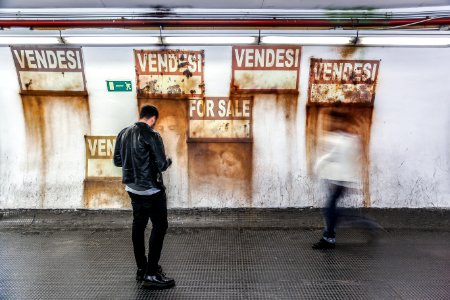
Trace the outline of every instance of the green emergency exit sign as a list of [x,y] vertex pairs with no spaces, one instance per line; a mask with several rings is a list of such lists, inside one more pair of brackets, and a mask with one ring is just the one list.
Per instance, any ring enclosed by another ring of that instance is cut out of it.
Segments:
[[107,88],[109,92],[128,92],[132,91],[132,85],[131,81],[106,81],[107,85]]

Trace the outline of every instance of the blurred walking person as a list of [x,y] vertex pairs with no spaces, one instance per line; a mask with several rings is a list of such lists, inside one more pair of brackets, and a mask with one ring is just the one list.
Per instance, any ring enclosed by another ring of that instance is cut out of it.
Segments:
[[[354,134],[356,125],[349,114],[339,112],[335,111],[331,111],[325,120],[328,124],[328,128],[319,144],[322,149],[322,154],[318,159],[315,166],[315,172],[318,177],[322,179],[327,187],[327,203],[323,210],[323,214],[325,221],[325,227],[322,238],[311,247],[314,249],[331,249],[335,248],[336,240],[336,229],[339,219],[343,218],[342,213],[337,207],[339,201],[349,189],[353,189],[359,186],[362,171],[361,164],[361,141],[358,135]],[[345,216],[370,227],[372,222],[365,218],[354,216]]]

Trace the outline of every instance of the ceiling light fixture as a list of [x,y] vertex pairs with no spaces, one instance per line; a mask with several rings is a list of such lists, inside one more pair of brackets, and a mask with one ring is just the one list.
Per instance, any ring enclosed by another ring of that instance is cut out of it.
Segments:
[[190,45],[224,45],[245,44],[255,44],[257,41],[257,37],[247,36],[204,36],[199,35],[195,36],[173,36],[163,37],[163,44]]
[[21,45],[26,44],[24,45],[45,44],[58,44],[60,43],[60,39],[58,37],[54,36],[11,36],[9,35],[5,36],[1,36],[0,34],[0,45]]
[[289,44],[310,45],[348,45],[352,43],[352,37],[336,36],[265,36],[261,37],[261,44]]
[[97,36],[91,35],[89,36],[63,36],[63,39],[66,44],[89,45],[107,45],[111,46],[118,45],[155,45],[160,44],[160,38],[155,36],[131,36],[123,35]]
[[437,36],[423,36],[419,37],[405,36],[360,36],[358,44],[364,46],[413,46],[418,47],[446,46],[450,46],[450,36],[446,37]]

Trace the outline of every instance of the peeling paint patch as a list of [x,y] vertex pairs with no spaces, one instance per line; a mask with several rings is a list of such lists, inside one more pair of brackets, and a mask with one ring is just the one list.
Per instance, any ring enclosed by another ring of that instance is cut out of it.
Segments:
[[134,50],[138,97],[156,98],[160,97],[171,98],[202,97],[204,94],[204,51],[174,50]]
[[361,103],[372,104],[374,100],[377,78],[380,62],[379,60],[325,60],[312,58],[310,66],[309,92],[308,99],[308,103],[324,103],[328,104],[335,103]]

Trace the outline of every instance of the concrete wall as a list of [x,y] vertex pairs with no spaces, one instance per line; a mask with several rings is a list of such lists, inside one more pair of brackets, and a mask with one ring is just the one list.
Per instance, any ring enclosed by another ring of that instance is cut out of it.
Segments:
[[[350,51],[341,47],[306,47],[302,48],[300,70],[300,95],[284,94],[255,94],[253,112],[253,143],[246,148],[230,150],[248,156],[237,164],[215,166],[214,161],[204,162],[201,155],[229,149],[225,145],[207,146],[186,146],[184,134],[171,134],[167,128],[161,128],[163,137],[167,140],[167,153],[176,159],[173,167],[164,175],[168,186],[169,207],[319,207],[323,205],[323,193],[319,183],[307,171],[307,157],[305,144],[306,106],[308,96],[309,62],[311,57],[327,59],[381,59],[371,127],[369,150],[369,191],[370,205],[374,207],[450,207],[450,86],[448,82],[448,70],[450,66],[450,51],[446,48],[360,48]],[[44,126],[45,140],[35,141],[29,136],[35,121],[27,113],[26,100],[20,95],[17,75],[10,49],[0,47],[0,208],[129,208],[129,202],[118,181],[103,183],[92,190],[97,200],[87,205],[86,199],[84,135],[115,136],[120,130],[136,121],[138,114],[138,102],[135,91],[136,77],[132,47],[84,47],[83,52],[88,95],[84,99],[89,105],[80,109],[76,99],[59,102],[56,98],[47,102],[44,112],[33,117],[49,119]],[[207,96],[228,96],[230,92],[231,68],[231,47],[176,47],[180,49],[205,49],[205,80]],[[111,93],[106,90],[105,80],[133,80],[133,93]],[[363,194],[354,192],[345,199],[344,205],[359,206],[363,205]],[[212,168],[195,170],[203,164],[212,164]],[[45,155],[45,162],[40,161]]]

